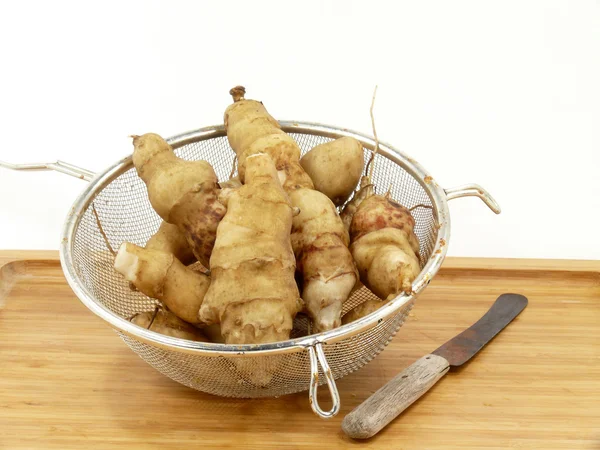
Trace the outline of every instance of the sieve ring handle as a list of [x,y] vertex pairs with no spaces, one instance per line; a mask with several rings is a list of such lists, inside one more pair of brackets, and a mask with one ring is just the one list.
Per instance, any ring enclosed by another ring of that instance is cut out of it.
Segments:
[[447,200],[470,196],[474,196],[480,198],[494,213],[499,214],[501,213],[501,209],[496,200],[492,197],[490,193],[478,184],[467,184],[444,190],[445,191]]
[[40,163],[18,164],[14,164],[2,161],[0,161],[0,167],[1,167],[13,170],[34,171],[45,170],[52,170],[70,175],[77,178],[90,182],[95,174],[90,171],[73,165],[62,161],[58,161],[51,163]]
[[[340,411],[340,396],[332,373],[326,358],[322,347],[322,343],[318,342],[313,346],[309,346],[307,350],[309,354],[311,366],[311,374],[309,394],[309,399],[312,410],[319,416],[326,419],[334,417]],[[318,390],[319,368],[319,364],[321,365],[332,400],[332,408],[328,411],[323,411],[318,403]]]

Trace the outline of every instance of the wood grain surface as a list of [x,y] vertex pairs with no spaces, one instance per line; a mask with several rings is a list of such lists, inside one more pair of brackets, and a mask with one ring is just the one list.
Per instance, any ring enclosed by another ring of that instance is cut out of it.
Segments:
[[[80,303],[66,283],[55,252],[0,252],[0,353],[0,449],[75,449],[308,448],[456,449],[600,449],[600,264],[596,262],[475,259],[450,259],[421,296],[406,323],[386,350],[364,368],[338,381],[342,405],[340,415],[325,422],[310,410],[306,392],[279,398],[254,400],[220,398],[191,390],[161,375],[135,355],[103,321],[95,316]],[[346,437],[339,426],[344,416],[402,370],[475,322],[501,293],[516,292],[529,297],[529,306],[471,361],[458,371],[451,371],[424,396],[373,438],[359,442]]]

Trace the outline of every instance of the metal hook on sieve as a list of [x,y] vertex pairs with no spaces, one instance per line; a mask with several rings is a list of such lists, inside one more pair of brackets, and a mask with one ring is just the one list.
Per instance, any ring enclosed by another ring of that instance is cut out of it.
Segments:
[[33,171],[46,170],[52,170],[70,175],[77,178],[90,182],[95,174],[90,171],[73,165],[62,161],[57,161],[53,163],[40,163],[18,164],[14,164],[2,161],[0,161],[0,167],[2,167],[13,170]]
[[[312,410],[322,418],[332,418],[340,411],[340,399],[338,390],[332,373],[326,358],[322,347],[322,343],[318,342],[313,346],[307,348],[309,354],[311,366],[311,375],[309,393],[309,399]],[[332,408],[328,411],[323,411],[318,404],[318,390],[319,368],[319,363],[323,370],[328,388],[332,398]]]
[[470,196],[474,196],[480,198],[494,213],[499,214],[501,213],[501,209],[496,200],[492,197],[490,193],[478,184],[469,184],[443,190],[445,191],[447,200]]

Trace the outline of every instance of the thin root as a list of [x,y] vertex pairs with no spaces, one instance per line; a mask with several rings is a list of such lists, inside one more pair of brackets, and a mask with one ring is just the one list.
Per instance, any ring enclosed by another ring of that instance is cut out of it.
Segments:
[[371,151],[371,155],[368,162],[367,163],[365,167],[365,176],[364,178],[368,179],[369,177],[367,176],[368,172],[369,174],[370,166],[374,158],[374,153],[372,152]]
[[375,140],[375,148],[371,155],[371,157],[367,164],[366,169],[365,167],[365,172],[370,180],[372,180],[372,176],[374,168],[374,159],[377,154],[379,150],[379,143],[375,125],[375,121],[373,112],[375,101],[377,89],[377,85],[376,84],[374,91],[370,110],[370,114],[372,125],[373,132]]
[[384,196],[386,199],[390,199],[391,197],[391,190],[393,186],[393,183],[390,183],[389,187]]
[[96,204],[92,203],[92,211],[95,217],[98,228],[107,246],[107,247],[114,257],[115,255],[116,257],[116,253],[112,247],[105,232],[104,231],[100,221],[99,216],[96,210],[95,205]]
[[234,174],[237,169],[237,153],[234,158],[231,171],[229,175],[229,179],[231,180],[232,179]]
[[153,315],[150,321],[148,326],[147,327],[147,328],[149,331],[155,319],[160,308],[159,306],[156,306],[154,310]]
[[411,211],[411,212],[415,209],[420,207],[423,208],[429,209],[433,209],[433,206],[429,205],[422,204],[418,204],[414,206],[410,208],[409,207],[409,211]]

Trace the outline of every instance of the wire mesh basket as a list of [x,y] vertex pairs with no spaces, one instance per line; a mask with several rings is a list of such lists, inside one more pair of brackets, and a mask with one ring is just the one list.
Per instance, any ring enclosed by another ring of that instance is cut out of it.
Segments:
[[[138,177],[129,156],[98,175],[65,163],[15,165],[0,163],[4,167],[25,170],[53,169],[91,182],[76,200],[65,222],[60,249],[61,264],[69,285],[87,307],[110,324],[134,352],[163,374],[186,386],[215,395],[234,397],[272,397],[308,390],[311,407],[322,418],[332,417],[339,411],[340,403],[335,380],[361,368],[379,354],[399,330],[419,293],[426,287],[437,272],[445,257],[450,237],[450,221],[447,200],[464,196],[478,196],[496,213],[500,212],[498,205],[484,189],[475,184],[445,190],[415,161],[386,144],[380,142],[380,152],[375,156],[373,182],[379,194],[391,189],[391,197],[412,211],[420,246],[421,272],[412,284],[412,292],[401,294],[373,313],[354,322],[320,334],[310,334],[309,321],[303,314],[296,317],[291,340],[271,344],[249,345],[230,345],[189,341],[159,334],[133,324],[126,319],[136,313],[153,310],[159,302],[130,289],[126,280],[113,269],[113,257],[101,232],[99,222],[112,248],[118,248],[123,241],[143,245],[157,229],[162,221],[151,207],[143,181]],[[167,139],[179,157],[190,160],[203,159],[211,163],[220,180],[227,180],[232,166],[234,153],[230,147],[223,126],[212,126]],[[280,122],[283,129],[295,139],[304,153],[316,145],[344,136],[354,137],[363,144],[365,160],[370,156],[375,143],[372,138],[350,131],[314,123]],[[375,296],[363,286],[344,304],[343,313]],[[331,410],[323,411],[317,400],[317,387],[326,382],[333,400]],[[251,373],[270,373],[269,379],[258,382]]]

